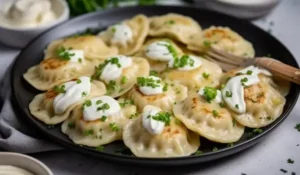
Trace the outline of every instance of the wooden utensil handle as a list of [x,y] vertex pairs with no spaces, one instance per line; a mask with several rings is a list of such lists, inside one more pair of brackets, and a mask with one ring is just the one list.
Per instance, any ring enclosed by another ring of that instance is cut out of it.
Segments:
[[264,68],[268,70],[274,75],[282,78],[286,80],[288,80],[297,84],[300,85],[300,69],[290,66],[279,61],[271,58],[262,57],[256,59],[255,64],[256,66]]

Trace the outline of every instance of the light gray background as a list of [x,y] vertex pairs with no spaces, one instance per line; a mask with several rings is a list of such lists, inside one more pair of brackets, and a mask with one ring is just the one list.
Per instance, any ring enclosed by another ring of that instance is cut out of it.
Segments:
[[[90,157],[71,152],[67,150],[34,154],[32,156],[42,161],[57,175],[78,175],[85,174],[94,175],[99,174],[103,175],[114,174],[128,174],[156,174],[188,174],[193,175],[197,174],[220,175],[240,175],[242,172],[248,175],[259,174],[270,175],[285,174],[280,171],[281,168],[287,170],[290,175],[292,171],[300,175],[300,133],[294,128],[297,123],[300,123],[300,103],[298,99],[296,106],[287,119],[260,143],[253,147],[237,155],[226,158],[219,161],[215,161],[208,164],[201,164],[190,167],[176,167],[159,169],[153,168],[132,167],[119,165],[113,163],[97,160]],[[300,0],[284,0],[270,15],[265,18],[253,21],[254,24],[266,30],[272,28],[272,34],[276,36],[283,44],[287,46],[300,64]],[[8,66],[19,52],[19,50],[13,49],[0,45],[0,78]],[[296,162],[293,164],[288,164],[286,160],[290,158]],[[272,27],[271,20],[274,24]]]

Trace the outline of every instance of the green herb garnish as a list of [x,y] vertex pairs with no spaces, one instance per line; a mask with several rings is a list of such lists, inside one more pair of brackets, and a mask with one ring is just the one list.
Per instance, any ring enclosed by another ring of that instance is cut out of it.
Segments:
[[80,84],[82,81],[79,79],[77,79],[76,82],[78,84]]
[[168,84],[166,82],[165,85],[163,86],[163,90],[165,93],[168,89]]
[[296,123],[295,129],[297,129],[300,133],[300,123],[298,123],[297,125]]
[[218,117],[219,115],[217,111],[215,110],[213,110],[212,113],[214,117]]
[[205,72],[202,74],[203,78],[208,79],[210,75],[211,74],[209,74]]
[[207,47],[211,47],[211,42],[206,40],[203,42],[203,45]]
[[134,101],[130,99],[131,100],[124,100],[123,102],[119,102],[119,104],[122,108],[126,106],[126,105],[130,105],[134,104]]
[[173,68],[182,68],[188,65],[192,67],[194,66],[194,60],[192,59],[191,58],[189,55],[184,55],[180,58],[175,58],[174,61]]
[[102,116],[100,120],[104,122],[106,121],[107,117],[108,116]]
[[225,107],[225,103],[224,102],[221,102],[219,103],[220,107],[223,107],[221,108]]
[[87,94],[87,92],[82,92],[82,97],[86,96]]
[[126,76],[122,76],[121,81],[121,83],[122,85],[126,83],[127,79],[127,77]]
[[112,131],[116,131],[116,132],[120,130],[120,128],[113,122],[114,123],[110,123],[109,126],[110,127]]
[[98,105],[102,103],[102,100],[97,100],[96,103]]
[[170,117],[171,117],[170,113],[166,112],[161,112],[157,113],[157,114],[153,116],[149,116],[153,118],[152,119],[159,121],[160,121],[164,122],[167,127],[170,123]]
[[58,93],[65,93],[66,92],[65,87],[65,85],[60,85],[62,86],[54,86],[53,90]]
[[204,154],[203,153],[203,152],[199,150],[198,149],[195,153],[196,156]]
[[150,71],[150,76],[156,76],[157,77],[158,76],[158,72],[153,70]]
[[235,106],[236,109],[239,109],[239,105],[237,103]]
[[287,163],[292,164],[294,163],[294,160],[290,159],[289,160],[288,158]]
[[94,134],[94,132],[91,128],[90,130],[86,130],[82,133],[86,136],[89,136]]
[[69,122],[68,125],[69,130],[70,129],[74,129],[75,127],[75,123],[73,122]]
[[66,48],[62,46],[63,47],[59,47],[56,51],[56,54],[60,59],[65,60],[70,60],[71,58],[71,57],[75,55],[74,53],[70,53],[69,50],[73,49],[72,48],[66,49]]
[[253,71],[249,70],[245,73],[248,75],[252,75]]
[[106,103],[103,104],[103,105],[97,108],[97,111],[103,110],[104,111],[110,109],[110,106]]
[[226,97],[232,97],[232,92],[228,91],[226,91],[225,94]]
[[169,25],[175,24],[175,21],[174,20],[171,20],[167,21],[163,24],[171,24]]
[[137,80],[137,82],[140,87],[144,87],[145,86],[154,88],[159,87],[160,87],[161,80],[160,82],[160,80],[156,80],[150,77],[138,77]]
[[203,95],[209,104],[210,102],[211,104],[211,101],[215,99],[217,95],[217,89],[212,87],[205,87],[203,90]]
[[102,152],[104,150],[104,146],[101,145],[95,148],[96,150],[97,151]]

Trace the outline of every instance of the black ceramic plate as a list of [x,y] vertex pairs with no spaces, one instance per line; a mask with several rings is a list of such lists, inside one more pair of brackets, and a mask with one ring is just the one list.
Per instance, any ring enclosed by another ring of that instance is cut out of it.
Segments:
[[[20,117],[28,119],[40,132],[44,133],[46,137],[70,149],[87,155],[114,161],[139,164],[148,165],[184,165],[205,162],[227,156],[236,153],[253,145],[263,138],[266,134],[272,130],[287,117],[298,98],[299,92],[295,85],[292,85],[283,113],[275,122],[264,128],[262,133],[249,139],[248,135],[251,131],[247,130],[241,139],[231,147],[223,144],[216,144],[201,138],[201,150],[205,154],[176,158],[165,158],[161,159],[155,158],[139,158],[132,156],[128,150],[124,149],[122,142],[116,142],[105,146],[104,152],[98,152],[93,148],[86,147],[73,144],[67,137],[61,133],[59,125],[52,128],[36,120],[29,112],[28,105],[35,95],[40,93],[32,87],[24,80],[22,76],[28,68],[39,63],[42,60],[44,48],[53,40],[84,31],[87,28],[94,28],[100,30],[108,26],[141,13],[149,16],[165,14],[171,12],[177,13],[189,16],[195,19],[204,28],[214,25],[228,26],[240,34],[248,40],[253,43],[258,56],[270,54],[281,61],[293,66],[298,67],[297,63],[289,51],[277,40],[269,34],[249,23],[245,21],[240,20],[224,15],[213,12],[200,9],[183,7],[159,6],[153,6],[151,7],[128,7],[93,13],[82,16],[69,21],[46,32],[33,41],[21,52],[16,61],[12,70],[12,84],[14,99],[16,103],[17,110],[21,113]],[[214,147],[219,149],[213,152],[212,149]]]

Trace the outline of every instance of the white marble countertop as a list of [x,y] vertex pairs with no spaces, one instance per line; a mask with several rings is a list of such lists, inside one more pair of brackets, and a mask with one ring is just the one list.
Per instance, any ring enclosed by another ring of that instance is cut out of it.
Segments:
[[[42,161],[57,175],[76,175],[87,174],[92,175],[127,174],[125,175],[134,174],[146,175],[155,174],[155,175],[162,174],[189,174],[226,175],[239,175],[243,173],[250,175],[262,174],[269,175],[292,174],[292,171],[300,175],[300,133],[294,128],[297,123],[300,123],[300,100],[287,119],[263,140],[255,146],[234,156],[229,157],[203,165],[202,164],[186,167],[165,168],[161,169],[126,166],[98,160],[66,150],[34,154],[33,156]],[[300,51],[299,47],[300,43],[300,19],[300,0],[284,0],[270,15],[265,18],[253,21],[254,24],[266,30],[272,29],[272,34],[276,36],[283,44],[287,46],[300,64]],[[0,45],[0,75],[3,75],[5,68],[12,62],[7,59],[12,59],[18,54],[19,50],[11,49]],[[286,160],[290,158],[294,160],[294,164],[288,164]],[[280,168],[289,171],[286,173],[280,172]]]

